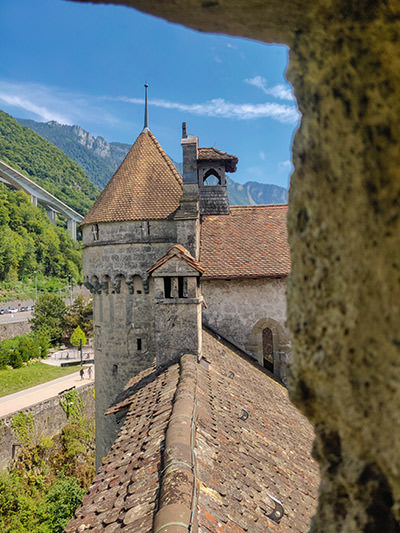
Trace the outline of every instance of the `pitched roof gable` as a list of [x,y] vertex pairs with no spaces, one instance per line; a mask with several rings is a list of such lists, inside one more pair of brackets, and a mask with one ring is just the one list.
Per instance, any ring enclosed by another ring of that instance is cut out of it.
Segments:
[[164,264],[169,261],[173,258],[177,258],[183,261],[193,269],[197,271],[201,274],[205,271],[199,264],[184,247],[180,245],[173,245],[168,251],[165,255],[161,258],[152,266],[147,270],[147,274],[150,274],[158,269]]
[[[188,523],[192,514],[201,531],[259,532],[272,530],[305,532],[309,530],[311,518],[316,509],[319,478],[318,467],[310,456],[314,434],[311,425],[289,400],[287,390],[256,365],[250,363],[205,330],[203,336],[204,361],[198,364],[192,355],[184,355],[178,364],[173,364],[160,373],[147,371],[132,385],[130,398],[125,398],[125,408],[131,403],[124,426],[72,521],[67,525],[66,532],[79,531],[89,527],[98,531],[115,531],[126,528],[144,533],[161,529],[166,523],[177,522]],[[270,518],[275,507],[274,498],[282,503],[284,514],[278,523]],[[198,488],[195,501],[193,489]]]
[[198,150],[198,161],[224,161],[225,167],[226,172],[235,172],[238,161],[238,157],[232,154],[227,153],[220,150],[214,147],[199,147]]
[[150,130],[142,132],[138,137],[121,164],[83,221],[81,225],[93,223],[135,220],[158,219],[168,218],[179,206],[179,199],[182,193],[182,180],[178,172]]
[[202,279],[270,278],[287,276],[290,271],[290,256],[287,238],[287,205],[259,205],[255,206],[231,206],[231,215],[208,215],[203,217],[201,225],[200,250],[199,261],[205,270]]

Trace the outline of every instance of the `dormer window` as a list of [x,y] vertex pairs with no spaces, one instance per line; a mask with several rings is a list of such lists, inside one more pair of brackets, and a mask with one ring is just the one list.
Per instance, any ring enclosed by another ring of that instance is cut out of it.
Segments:
[[99,229],[98,224],[93,224],[91,228],[92,233],[94,242],[95,241],[98,241],[99,237]]

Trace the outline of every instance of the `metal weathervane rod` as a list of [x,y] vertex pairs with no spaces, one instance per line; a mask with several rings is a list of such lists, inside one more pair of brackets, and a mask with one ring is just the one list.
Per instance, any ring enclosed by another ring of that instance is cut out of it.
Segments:
[[144,84],[145,90],[145,105],[144,122],[144,126],[143,131],[147,131],[149,130],[148,111],[148,84],[146,83]]

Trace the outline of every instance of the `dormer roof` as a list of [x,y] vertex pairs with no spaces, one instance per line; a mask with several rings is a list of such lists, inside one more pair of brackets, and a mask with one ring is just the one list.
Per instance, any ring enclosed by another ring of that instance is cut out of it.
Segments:
[[161,267],[161,266],[175,258],[186,263],[190,268],[198,273],[203,274],[204,270],[200,265],[183,246],[176,244],[169,249],[167,253],[161,258],[152,266],[147,270],[147,274],[153,273]]
[[175,167],[150,130],[146,127],[138,137],[123,161],[83,221],[81,225],[103,222],[110,222],[134,220],[165,219],[179,207],[179,199],[182,193],[182,179]]
[[213,147],[199,147],[198,150],[198,154],[197,161],[217,161],[224,162],[226,172],[235,172],[238,161],[238,157],[232,154],[227,153]]

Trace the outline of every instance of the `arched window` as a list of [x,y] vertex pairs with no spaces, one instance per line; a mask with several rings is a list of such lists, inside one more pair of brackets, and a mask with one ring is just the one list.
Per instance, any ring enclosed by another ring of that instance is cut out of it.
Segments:
[[211,170],[208,170],[204,177],[203,182],[203,186],[212,186],[221,185],[221,178],[217,172],[213,169],[209,169]]
[[273,346],[273,336],[271,328],[265,328],[262,332],[262,338],[263,360],[263,366],[269,370],[273,371],[274,355]]

